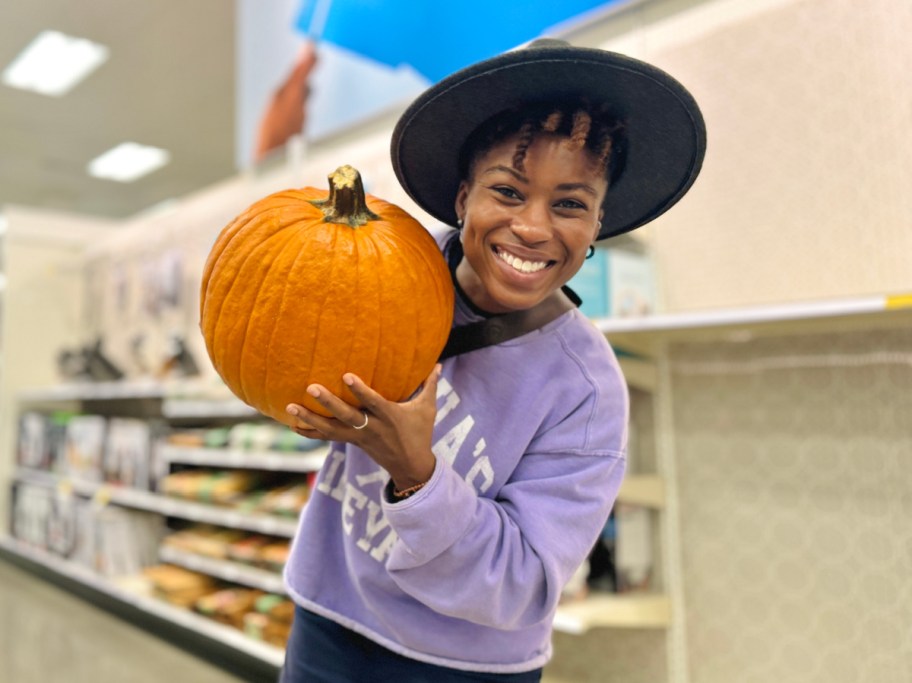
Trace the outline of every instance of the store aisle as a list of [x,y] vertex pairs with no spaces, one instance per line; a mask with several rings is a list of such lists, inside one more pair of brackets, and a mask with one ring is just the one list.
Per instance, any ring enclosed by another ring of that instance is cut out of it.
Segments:
[[24,570],[0,559],[0,683],[124,683],[238,683],[240,679],[76,597],[70,595],[43,579],[32,577]]

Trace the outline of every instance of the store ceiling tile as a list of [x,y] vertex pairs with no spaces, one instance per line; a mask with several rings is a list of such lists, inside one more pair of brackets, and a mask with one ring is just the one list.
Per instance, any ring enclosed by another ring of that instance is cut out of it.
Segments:
[[[235,4],[226,0],[31,0],[0,5],[0,70],[6,67],[40,32],[49,29],[92,40],[110,48],[108,60],[69,93],[57,98],[0,85],[0,205],[16,204],[74,213],[118,218],[130,216],[165,201],[211,185],[235,173]],[[128,140],[170,151],[170,163],[131,184],[94,178],[85,171],[88,163],[102,153]]]

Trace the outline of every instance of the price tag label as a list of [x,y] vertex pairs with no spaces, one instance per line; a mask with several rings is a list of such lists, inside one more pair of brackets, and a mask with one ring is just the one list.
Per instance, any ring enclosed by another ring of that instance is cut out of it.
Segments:
[[912,294],[901,294],[899,295],[887,296],[885,302],[885,308],[889,310],[893,310],[907,308],[912,308]]
[[93,505],[97,508],[101,509],[109,505],[112,499],[113,492],[109,486],[101,486],[96,491],[92,498]]
[[74,488],[71,479],[62,479],[57,482],[56,488],[57,496],[62,500],[67,500],[73,496]]

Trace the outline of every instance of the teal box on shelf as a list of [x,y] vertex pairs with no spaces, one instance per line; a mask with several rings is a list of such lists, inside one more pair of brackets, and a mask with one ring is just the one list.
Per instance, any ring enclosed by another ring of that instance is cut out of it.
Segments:
[[627,317],[647,315],[655,312],[656,306],[654,271],[652,261],[648,255],[618,248],[596,248],[593,256],[585,261],[581,270],[567,283],[583,300],[580,310],[589,318]]
[[581,310],[588,318],[600,318],[609,316],[608,291],[608,257],[607,250],[596,248],[594,254],[584,262],[582,267],[572,279],[568,282],[568,286],[576,292],[582,300]]

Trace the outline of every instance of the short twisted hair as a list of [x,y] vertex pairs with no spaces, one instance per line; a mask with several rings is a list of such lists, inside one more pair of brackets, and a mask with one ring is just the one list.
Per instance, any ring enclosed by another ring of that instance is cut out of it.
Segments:
[[610,188],[623,171],[625,155],[624,125],[603,108],[595,107],[583,100],[573,102],[544,102],[504,111],[487,120],[470,135],[460,153],[459,166],[460,178],[468,178],[478,157],[506,138],[517,134],[518,138],[512,161],[513,167],[519,171],[524,171],[524,159],[530,146],[539,134],[547,134],[565,137],[571,149],[587,149],[604,170]]

